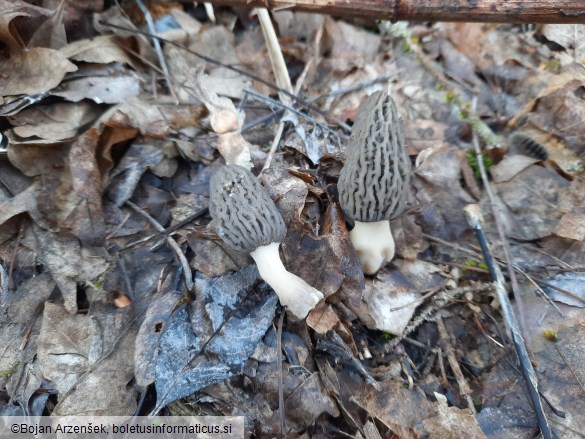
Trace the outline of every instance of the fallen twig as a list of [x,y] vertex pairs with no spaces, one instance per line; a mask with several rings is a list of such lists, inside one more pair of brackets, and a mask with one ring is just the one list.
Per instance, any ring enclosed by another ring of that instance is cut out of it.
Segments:
[[280,314],[277,331],[277,339],[276,337],[277,345],[277,355],[278,381],[278,389],[279,411],[279,416],[281,432],[281,437],[285,437],[286,433],[285,415],[284,394],[283,374],[282,365],[282,333],[283,323],[285,312],[283,308]]
[[507,23],[582,23],[585,12],[582,0],[520,0],[511,1],[493,0],[451,0],[446,4],[444,0],[370,0],[366,1],[348,0],[344,1],[312,0],[209,0],[213,5],[226,5],[234,7],[255,7],[260,6],[276,10],[284,8],[294,11],[304,11],[341,16],[374,20],[384,19],[394,21],[400,20],[419,21],[451,21]]
[[[175,100],[178,105],[178,100],[172,84],[169,73],[168,68],[160,43],[159,39],[154,39],[153,42],[155,51],[159,60],[160,65],[164,75],[171,95]],[[135,0],[135,2],[143,14],[145,18],[149,30],[153,35],[157,33],[156,32],[154,22],[150,13],[146,7],[141,0]]]
[[470,395],[472,392],[464,377],[458,362],[451,342],[451,338],[441,316],[438,316],[436,323],[441,340],[446,353],[452,371],[457,381],[459,388],[459,392],[465,399],[469,409],[473,415],[477,414],[473,401]]
[[[183,273],[186,287],[189,292],[193,291],[194,285],[189,264],[186,258],[178,244],[171,236],[167,236],[166,241],[175,253],[183,269]],[[159,224],[156,220],[141,208],[130,201],[126,201],[126,204],[136,212],[142,216],[160,232],[164,232],[165,230],[163,226]]]
[[522,368],[522,372],[528,389],[530,399],[536,414],[538,424],[544,439],[554,439],[551,431],[539,397],[538,388],[538,381],[530,360],[524,339],[523,338],[505,288],[505,281],[498,265],[492,256],[485,235],[482,225],[482,218],[479,206],[475,205],[469,205],[463,210],[471,227],[475,230],[477,238],[482,248],[484,255],[484,259],[489,269],[495,285],[496,290],[506,325],[510,333]]

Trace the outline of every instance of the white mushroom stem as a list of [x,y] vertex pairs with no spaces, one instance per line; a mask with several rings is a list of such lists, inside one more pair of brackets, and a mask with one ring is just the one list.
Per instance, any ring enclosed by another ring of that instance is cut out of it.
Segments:
[[303,280],[297,276],[287,271],[281,261],[279,253],[279,247],[280,243],[276,242],[264,246],[260,246],[250,254],[256,263],[261,277],[271,286],[278,296],[281,304],[289,309],[298,318],[305,318],[310,310],[313,309],[316,304],[323,299],[322,293],[308,284]]
[[384,262],[388,262],[393,259],[395,252],[395,246],[388,220],[374,222],[363,222],[355,221],[355,226],[349,233],[350,239],[359,257],[364,273],[371,275],[377,272]]

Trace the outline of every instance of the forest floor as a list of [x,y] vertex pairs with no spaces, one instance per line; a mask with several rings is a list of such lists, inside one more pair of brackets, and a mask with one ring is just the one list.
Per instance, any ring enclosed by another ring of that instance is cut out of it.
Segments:
[[[539,428],[499,300],[477,238],[464,215],[465,206],[478,204],[494,261],[501,269],[538,381],[545,414],[559,438],[583,438],[585,429],[585,127],[585,25],[407,24],[374,23],[285,11],[270,13],[279,44],[267,43],[257,16],[249,11],[171,3],[149,5],[147,16],[133,1],[109,7],[48,2],[45,8],[14,0],[0,4],[0,353],[0,415],[244,415],[246,437],[379,438],[533,438]],[[387,90],[397,104],[413,169],[406,213],[391,221],[397,256],[373,276],[364,276],[348,237],[348,226],[337,200],[336,182],[346,157],[350,132],[359,106],[376,90]],[[282,308],[273,290],[262,281],[250,256],[232,250],[219,238],[208,211],[210,177],[227,162],[251,166],[283,215],[288,231],[280,250],[285,267],[322,292],[326,300],[301,321]],[[287,68],[275,77],[272,61],[281,53]]]

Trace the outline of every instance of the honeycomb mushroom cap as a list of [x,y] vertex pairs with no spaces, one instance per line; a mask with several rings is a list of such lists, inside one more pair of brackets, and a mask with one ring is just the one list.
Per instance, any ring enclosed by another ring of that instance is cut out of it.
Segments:
[[286,226],[282,217],[275,204],[254,175],[244,167],[233,165],[223,167],[212,177],[210,185],[210,213],[216,223],[217,233],[227,245],[238,251],[251,253],[259,247],[275,242],[282,242],[286,235]]
[[405,150],[402,123],[393,100],[387,93],[379,91],[372,94],[366,103],[360,107],[350,136],[346,162],[339,176],[338,188],[341,205],[346,214],[355,221],[366,222],[374,222],[393,219],[402,213],[405,207],[405,190],[409,183],[411,168],[410,160]]

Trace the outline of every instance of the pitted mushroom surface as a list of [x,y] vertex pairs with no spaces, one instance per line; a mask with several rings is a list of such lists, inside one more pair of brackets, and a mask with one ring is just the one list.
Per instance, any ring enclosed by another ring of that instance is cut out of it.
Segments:
[[286,235],[286,226],[281,215],[273,201],[253,174],[242,166],[225,166],[212,177],[210,189],[210,212],[216,224],[217,232],[224,242],[235,250],[249,253],[256,263],[261,277],[276,291],[282,305],[287,307],[296,317],[304,318],[308,313],[323,297],[322,293],[309,285],[305,281],[286,270],[280,259],[279,247]]
[[393,99],[385,92],[379,91],[372,94],[359,110],[353,127],[348,146],[347,159],[339,176],[338,187],[340,203],[346,215],[356,223],[350,234],[350,238],[358,254],[364,273],[371,274],[377,272],[383,263],[391,260],[394,256],[395,248],[389,221],[402,213],[405,206],[405,191],[410,181],[411,165],[409,158],[405,151],[402,124]]

